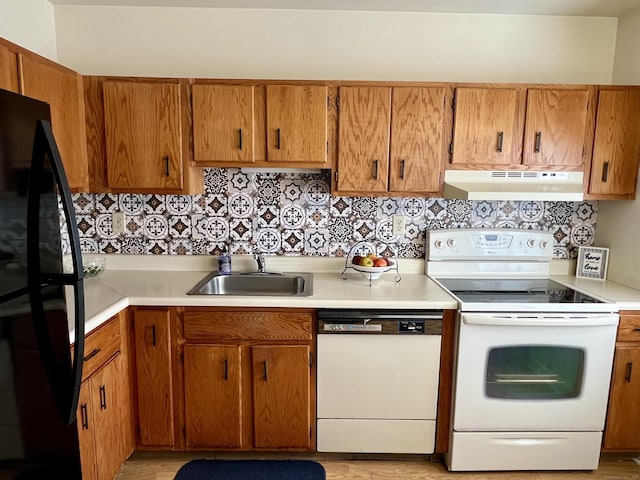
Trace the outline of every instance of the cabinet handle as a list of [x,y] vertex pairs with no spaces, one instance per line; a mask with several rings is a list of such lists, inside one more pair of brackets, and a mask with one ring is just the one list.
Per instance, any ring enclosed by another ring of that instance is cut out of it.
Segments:
[[505,132],[501,131],[497,133],[499,134],[498,135],[497,142],[498,140],[497,147],[497,151],[501,153],[502,153],[503,149],[503,145],[504,133]]
[[400,162],[400,168],[401,166],[400,173],[400,179],[404,179],[405,167],[405,161],[403,158]]
[[239,137],[239,149],[242,150],[243,148],[243,136],[241,127],[238,131]]
[[154,348],[157,344],[156,328],[154,324],[150,327],[151,335],[151,343]]
[[282,129],[278,128],[276,130],[276,147],[279,151],[281,148],[281,130]]
[[625,381],[629,383],[631,382],[632,368],[632,362],[630,362],[626,364],[625,371]]
[[80,406],[82,430],[88,430],[89,426],[88,425],[88,418],[87,405],[88,404],[84,403]]
[[603,166],[602,177],[601,181],[603,182],[607,182],[608,177],[609,163],[610,162],[604,162]]
[[228,361],[225,357],[224,362],[224,380],[227,381],[228,381]]
[[170,176],[170,158],[169,156],[165,156],[164,158],[165,166],[165,176],[168,177]]
[[537,132],[535,136],[535,144],[534,151],[535,153],[539,153],[541,150],[541,132]]
[[268,378],[267,361],[264,361],[263,364],[263,378],[265,382],[269,379]]
[[83,360],[86,362],[87,361],[94,357],[100,352],[100,348],[94,348],[89,354],[85,356]]
[[378,178],[378,160],[374,160],[373,162],[374,170],[373,174],[373,178],[377,180]]
[[105,410],[107,409],[106,400],[106,390],[104,385],[99,386],[100,402],[100,408],[101,410]]

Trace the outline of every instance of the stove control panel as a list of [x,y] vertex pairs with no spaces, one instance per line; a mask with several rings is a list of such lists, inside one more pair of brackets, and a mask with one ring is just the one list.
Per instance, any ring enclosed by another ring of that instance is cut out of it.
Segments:
[[427,245],[426,258],[431,261],[461,260],[542,261],[549,262],[553,254],[553,236],[551,232],[531,230],[511,229],[453,229],[449,230],[428,230],[426,235]]

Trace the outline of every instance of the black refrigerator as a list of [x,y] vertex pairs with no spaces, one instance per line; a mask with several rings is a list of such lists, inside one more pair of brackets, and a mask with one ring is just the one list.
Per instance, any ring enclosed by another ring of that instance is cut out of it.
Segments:
[[[0,89],[0,478],[30,479],[59,478],[71,479],[81,478],[80,457],[76,413],[81,380],[84,345],[84,297],[79,239],[71,196],[59,152],[51,129],[49,104]],[[74,346],[72,357],[70,343]]]

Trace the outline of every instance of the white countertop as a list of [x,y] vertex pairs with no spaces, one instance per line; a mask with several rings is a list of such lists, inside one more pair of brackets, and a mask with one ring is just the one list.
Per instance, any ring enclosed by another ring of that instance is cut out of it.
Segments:
[[[366,308],[389,309],[409,308],[440,309],[457,309],[457,302],[424,273],[424,263],[418,260],[400,261],[401,282],[394,282],[394,271],[387,272],[369,286],[369,281],[358,272],[347,270],[347,279],[342,279],[340,274],[344,268],[344,259],[314,259],[302,264],[297,260],[268,257],[268,268],[281,271],[309,271],[314,273],[313,295],[305,297],[265,296],[186,295],[188,291],[210,272],[211,257],[200,259],[191,257],[183,260],[174,258],[150,259],[146,256],[121,256],[108,256],[108,268],[101,276],[85,280],[85,308],[86,312],[85,333],[89,332],[129,305],[148,306],[227,306],[305,308]],[[552,278],[567,285],[618,304],[620,310],[640,310],[640,291],[612,282],[577,278],[571,275],[553,275]],[[245,271],[253,266],[247,259],[239,262],[235,259],[234,270]],[[73,339],[73,324],[69,335]]]

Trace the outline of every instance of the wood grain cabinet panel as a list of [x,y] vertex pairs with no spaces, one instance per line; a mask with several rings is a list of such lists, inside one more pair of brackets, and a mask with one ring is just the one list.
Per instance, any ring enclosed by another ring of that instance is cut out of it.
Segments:
[[112,189],[129,190],[137,189],[178,190],[183,188],[182,130],[180,85],[175,83],[116,82],[108,81],[103,83],[107,168],[107,186]]
[[296,85],[266,85],[267,162],[315,163],[320,165],[327,164],[327,108],[328,88],[324,86]]
[[17,54],[0,43],[0,88],[11,91],[15,93],[19,93],[18,61]]
[[186,441],[187,448],[200,448],[204,447],[237,449],[243,447],[243,427],[241,390],[242,386],[242,363],[240,346],[186,345],[184,349]]
[[253,368],[254,416],[254,443],[256,447],[273,449],[282,448],[310,449],[311,441],[310,368],[310,348],[306,345],[256,345],[251,347]]
[[82,77],[78,73],[56,64],[31,55],[19,54],[21,75],[22,93],[27,96],[49,103],[51,112],[51,124],[62,159],[70,188],[74,191],[87,191],[89,185],[85,118],[84,99]]
[[193,84],[192,90],[193,127],[194,147],[194,159],[196,163],[213,161],[236,162],[242,164],[249,164],[254,162],[254,109],[255,87],[251,85],[227,85]]
[[418,193],[419,192],[434,193],[439,191],[443,152],[443,132],[445,93],[445,88],[401,87],[393,87],[389,182],[389,191]]
[[551,166],[574,167],[582,170],[589,96],[589,92],[586,88],[581,90],[565,89],[529,89],[527,93],[527,104],[523,151],[523,164],[535,166]]
[[388,183],[388,165],[390,141],[391,109],[391,87],[340,87],[340,94],[338,148],[338,174],[337,187],[338,191],[357,192],[386,192]]
[[137,403],[139,435],[139,443],[145,446],[170,447],[174,446],[174,408],[172,362],[171,333],[171,317],[169,309],[135,309],[134,314],[134,332],[137,390]]
[[505,88],[456,88],[453,147],[451,162],[454,165],[485,165],[504,166],[520,162],[519,147],[521,140],[521,131],[518,127],[519,93],[517,89]]
[[594,198],[617,198],[631,199],[635,197],[640,156],[640,88],[634,88],[600,88],[598,95],[598,102],[591,172],[589,186],[589,194],[598,195]]

